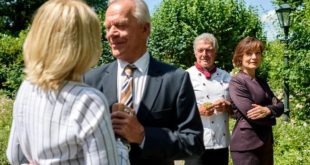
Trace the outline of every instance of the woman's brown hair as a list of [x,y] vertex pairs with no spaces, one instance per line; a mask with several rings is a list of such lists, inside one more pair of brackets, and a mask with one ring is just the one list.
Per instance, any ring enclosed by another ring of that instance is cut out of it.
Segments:
[[241,67],[242,62],[242,58],[245,53],[248,53],[260,51],[262,54],[264,50],[264,46],[263,42],[258,39],[254,37],[248,37],[250,36],[246,37],[240,41],[235,49],[233,57],[233,65],[236,67]]

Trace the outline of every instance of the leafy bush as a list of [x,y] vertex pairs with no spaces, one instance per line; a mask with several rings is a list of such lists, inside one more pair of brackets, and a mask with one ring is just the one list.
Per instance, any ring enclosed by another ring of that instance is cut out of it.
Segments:
[[0,87],[8,96],[13,97],[15,94],[22,80],[23,76],[23,67],[22,46],[26,35],[26,31],[22,31],[19,36],[20,37],[13,37],[9,35],[4,34],[0,34]]
[[[286,50],[286,45],[278,40],[268,43],[266,55],[264,59],[269,65],[269,82],[274,90],[278,92],[282,98],[283,96],[283,80],[286,76],[288,79],[290,94],[290,111],[291,117],[297,119],[302,120],[306,120],[310,118],[310,50],[310,38],[309,40],[310,32],[310,0],[304,0],[304,6],[299,8],[295,11],[294,11],[292,16],[293,20],[292,27],[290,28],[290,32],[291,36],[288,42],[288,50]],[[283,60],[284,58],[284,53],[287,53],[289,57],[289,67],[285,68]]]
[[310,143],[310,131],[309,122],[297,120],[293,120],[289,123],[285,122],[279,119],[277,125],[276,125],[273,130],[274,136],[274,146],[275,164],[282,165],[303,165],[310,164],[310,147],[309,149]]
[[12,117],[13,102],[12,100],[7,98],[6,96],[0,95],[0,164],[3,165],[8,164],[6,156],[6,149],[7,147],[9,134],[11,125]]
[[303,0],[303,6],[298,7],[293,13],[292,17],[293,19],[292,27],[290,29],[292,35],[289,42],[289,47],[290,69],[289,71],[290,75],[289,80],[289,84],[291,91],[291,96],[293,97],[292,102],[293,107],[294,105],[294,110],[292,114],[296,116],[298,119],[305,120],[310,118],[310,57],[310,0]]

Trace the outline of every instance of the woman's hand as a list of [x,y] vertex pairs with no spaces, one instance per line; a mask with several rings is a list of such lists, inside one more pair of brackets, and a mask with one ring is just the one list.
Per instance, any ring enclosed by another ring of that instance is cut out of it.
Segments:
[[247,113],[247,117],[250,119],[255,120],[264,118],[270,114],[271,114],[271,110],[267,107],[264,107],[256,104],[252,104],[253,108],[248,111]]

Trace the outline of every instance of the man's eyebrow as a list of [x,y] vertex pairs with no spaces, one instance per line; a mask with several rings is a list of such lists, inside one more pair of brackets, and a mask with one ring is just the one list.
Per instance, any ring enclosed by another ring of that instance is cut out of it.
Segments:
[[107,24],[105,21],[104,25],[105,27],[113,25],[123,25],[128,23],[128,20],[127,19],[123,19],[123,20],[112,21]]

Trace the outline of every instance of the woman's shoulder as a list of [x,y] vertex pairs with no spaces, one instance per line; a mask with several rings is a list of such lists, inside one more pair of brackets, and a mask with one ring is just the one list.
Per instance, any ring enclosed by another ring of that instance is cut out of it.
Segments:
[[239,82],[240,83],[245,81],[246,80],[243,74],[239,72],[231,76],[231,82]]
[[72,107],[71,109],[72,113],[70,113],[74,116],[71,118],[76,120],[74,121],[80,121],[80,122],[84,121],[84,117],[82,116],[91,116],[94,114],[101,114],[100,117],[104,114],[109,113],[108,103],[106,98],[103,93],[94,88],[87,85],[87,84],[75,82],[68,82],[63,88],[60,92],[57,98],[59,98],[56,100],[62,100]]
[[106,99],[103,93],[96,89],[84,83],[76,82],[68,82],[64,87],[62,90],[62,93],[68,95],[72,95],[73,98],[75,98],[75,100],[92,100],[98,102],[106,102]]

